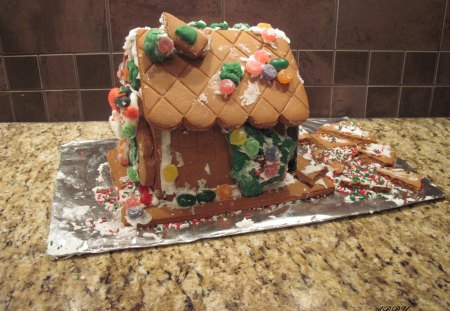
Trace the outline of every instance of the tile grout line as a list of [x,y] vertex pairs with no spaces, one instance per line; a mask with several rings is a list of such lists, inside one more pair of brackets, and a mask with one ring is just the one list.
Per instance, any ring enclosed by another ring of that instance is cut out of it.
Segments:
[[222,0],[221,3],[221,17],[223,23],[225,20],[225,0]]
[[80,86],[79,75],[78,71],[77,58],[75,54],[72,54],[74,66],[74,69],[76,77],[76,81],[78,98],[78,108],[80,115],[81,121],[85,120],[84,119],[84,114],[82,106],[81,95]]
[[403,85],[404,75],[406,60],[406,51],[404,51],[404,57],[402,67],[401,79],[400,84],[400,92],[398,100],[397,110],[396,117],[399,118],[399,116],[401,100],[403,92]]
[[114,87],[115,78],[114,73],[115,72],[114,67],[113,57],[112,34],[110,19],[111,14],[110,13],[109,0],[105,0],[105,4],[106,22],[108,36],[109,54],[110,69],[111,81],[111,87]]
[[337,0],[336,5],[336,12],[335,10],[336,18],[335,26],[334,43],[334,48],[332,64],[332,73],[331,90],[330,94],[329,111],[329,117],[333,116],[332,115],[333,104],[334,86],[335,67],[336,65],[337,44],[338,28],[339,8],[339,0]]
[[370,75],[371,63],[372,51],[369,51],[368,64],[367,68],[366,85],[366,92],[364,110],[364,119],[366,118],[367,112],[368,93],[369,87],[369,81]]
[[44,108],[45,110],[46,120],[48,123],[50,119],[48,106],[46,93],[44,89],[42,76],[41,69],[41,58],[39,54],[37,54],[36,57],[37,62],[39,79],[40,85],[40,90],[43,98]]
[[439,68],[439,63],[441,54],[441,50],[443,42],[444,32],[446,20],[446,16],[448,7],[448,4],[449,0],[447,0],[445,6],[443,16],[443,20],[441,30],[441,34],[439,48],[436,61],[435,68],[433,83],[432,91],[429,105],[427,113],[427,117],[431,116],[432,107],[434,99],[436,85],[437,81],[437,77]]
[[14,102],[13,104],[12,94],[10,88],[9,80],[7,72],[6,67],[4,56],[1,58],[3,69],[3,73],[6,85],[6,90],[4,90],[10,93],[8,93],[9,101],[9,105],[12,113],[13,121],[14,122],[16,122],[16,115],[14,107],[15,107]]

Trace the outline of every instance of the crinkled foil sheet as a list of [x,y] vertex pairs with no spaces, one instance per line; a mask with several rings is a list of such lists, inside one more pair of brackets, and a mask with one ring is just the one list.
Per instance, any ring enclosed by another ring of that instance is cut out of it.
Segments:
[[[351,203],[345,203],[344,195],[336,193],[323,198],[292,202],[276,206],[256,208],[247,212],[229,214],[189,225],[171,226],[158,231],[154,229],[136,230],[122,225],[113,211],[108,211],[97,203],[92,188],[97,187],[111,187],[112,183],[106,159],[106,152],[115,147],[116,140],[89,141],[73,142],[61,146],[61,160],[57,177],[48,238],[48,255],[58,258],[89,253],[98,253],[125,249],[151,247],[180,243],[185,243],[207,238],[213,238],[258,231],[274,229],[320,222],[344,217],[371,213],[398,208],[407,205],[444,198],[444,192],[425,178],[423,190],[410,197],[401,204],[377,198]],[[340,121],[344,119],[313,119],[304,123],[303,127],[310,132],[315,131],[322,124]],[[410,168],[405,161],[397,159],[396,167]],[[249,218],[253,221],[242,226],[244,217]],[[91,223],[103,222],[95,227]]]

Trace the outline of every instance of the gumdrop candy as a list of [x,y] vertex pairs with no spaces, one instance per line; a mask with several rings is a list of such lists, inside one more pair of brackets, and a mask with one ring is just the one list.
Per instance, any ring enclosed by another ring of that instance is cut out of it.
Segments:
[[278,157],[279,151],[277,147],[275,146],[271,146],[266,150],[265,157],[266,161],[272,162],[276,162]]
[[216,191],[217,195],[220,200],[227,200],[232,199],[232,189],[231,185],[227,184],[222,184],[217,186]]
[[271,24],[267,23],[259,23],[258,22],[257,27],[262,28],[272,28]]
[[172,53],[174,47],[174,43],[173,40],[166,36],[162,37],[161,37],[158,42],[158,48],[161,53],[168,54]]
[[204,189],[196,195],[197,201],[201,204],[205,203],[212,202],[214,201],[216,197],[216,193],[213,191],[208,189]]
[[257,75],[261,74],[262,66],[262,64],[258,61],[254,59],[249,59],[247,62],[245,67],[246,71],[252,75]]
[[258,154],[260,145],[259,146],[259,142],[256,139],[252,138],[248,138],[250,139],[247,139],[244,145],[244,149],[246,153],[250,156],[254,156]]
[[278,70],[285,69],[289,66],[289,61],[287,59],[283,58],[275,58],[271,60],[270,63],[272,65]]
[[165,182],[174,182],[178,176],[178,170],[176,166],[172,164],[168,164],[163,168],[162,173]]
[[181,194],[176,197],[176,200],[179,206],[184,207],[191,206],[195,204],[197,200],[196,196],[195,196],[191,194]]
[[153,196],[152,194],[148,192],[143,192],[145,193],[141,193],[140,199],[140,203],[145,204],[143,205],[148,205],[152,202]]
[[267,81],[271,81],[278,77],[277,76],[278,73],[275,67],[270,64],[266,64],[262,66],[262,77]]
[[263,49],[259,50],[258,50],[253,53],[253,57],[262,64],[264,64],[268,61],[270,57],[270,53],[267,51]]
[[134,137],[136,133],[136,129],[130,124],[126,124],[122,129],[122,134],[123,136],[128,138],[132,138]]
[[130,119],[136,119],[139,115],[139,111],[136,107],[132,106],[127,106],[129,107],[125,108],[124,113],[125,117],[129,118]]
[[224,95],[229,95],[233,93],[235,89],[235,85],[233,81],[229,79],[222,79],[220,83],[220,92]]
[[247,136],[247,135],[244,129],[242,128],[234,130],[233,130],[230,135],[230,143],[234,145],[242,145],[246,142]]
[[128,167],[127,170],[127,174],[129,178],[132,182],[138,182],[139,180],[138,174],[136,170],[132,167]]
[[274,43],[276,40],[276,33],[274,29],[270,28],[264,28],[261,33],[263,40],[266,43]]
[[278,175],[278,164],[276,163],[271,163],[273,164],[266,165],[265,170],[264,168],[264,173],[266,177],[270,178],[275,176]]
[[135,195],[132,195],[131,197],[127,199],[124,203],[124,207],[127,209],[131,207],[139,206],[141,205],[140,200],[139,201]]
[[292,79],[292,74],[288,71],[284,69],[278,72],[277,80],[281,83],[284,84],[288,84]]
[[108,101],[110,106],[112,110],[114,110],[118,111],[118,109],[115,104],[114,102],[116,98],[119,94],[119,88],[112,88],[109,93],[108,96]]

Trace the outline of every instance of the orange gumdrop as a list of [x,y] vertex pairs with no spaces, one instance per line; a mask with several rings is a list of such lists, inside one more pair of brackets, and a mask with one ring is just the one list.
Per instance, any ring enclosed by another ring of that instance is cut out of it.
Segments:
[[115,105],[114,101],[117,96],[118,96],[119,92],[119,88],[115,87],[117,88],[112,88],[108,94],[108,101],[111,108],[113,110],[119,111],[119,110]]
[[227,200],[232,199],[232,190],[231,185],[227,184],[223,184],[218,186],[217,187],[216,192],[220,200]]
[[284,84],[288,84],[292,79],[292,74],[288,71],[284,69],[278,72],[277,79],[280,83]]

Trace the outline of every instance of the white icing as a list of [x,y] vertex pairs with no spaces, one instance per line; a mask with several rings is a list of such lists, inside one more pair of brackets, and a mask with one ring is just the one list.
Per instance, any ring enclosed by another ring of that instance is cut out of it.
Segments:
[[[167,165],[171,164],[172,162],[172,158],[170,149],[171,139],[171,131],[167,130],[162,130],[161,133],[161,159],[160,172],[160,176],[163,176],[163,168]],[[161,178],[161,190],[167,194],[174,194],[176,191],[175,183],[173,182],[168,182],[163,179],[165,178]]]
[[235,226],[239,228],[246,228],[251,227],[254,223],[255,222],[251,219],[244,218],[242,221],[235,223]]
[[[290,44],[290,40],[283,31],[277,28],[272,28],[275,32],[277,38],[279,38],[283,39],[289,44]],[[257,34],[261,35],[263,28],[262,28],[255,26],[251,26],[248,31],[251,31]]]
[[211,77],[211,78],[208,83],[209,88],[213,90],[216,95],[221,95],[220,88],[220,84],[221,80],[218,72]]
[[85,206],[78,206],[70,208],[71,207],[64,207],[63,211],[62,212],[62,217],[63,219],[68,221],[81,220],[88,212],[90,208],[91,207],[87,205]]
[[206,185],[206,180],[204,179],[200,179],[197,181],[199,189],[204,189]]
[[306,175],[322,171],[325,167],[323,164],[316,165],[312,164],[308,165],[300,172],[303,173],[305,175]]
[[325,188],[328,189],[328,188],[324,180],[322,179],[324,178],[321,178],[317,180],[316,183],[317,184],[321,185]]
[[207,96],[206,97],[205,93],[201,93],[199,96],[198,101],[203,104],[207,104],[208,103]]
[[175,158],[177,162],[176,166],[179,167],[183,167],[184,165],[184,161],[180,152],[175,152]]
[[112,131],[117,139],[123,139],[122,130],[122,124],[120,120],[120,116],[118,112],[116,110],[112,110],[112,114],[109,118],[109,123]]
[[103,174],[103,170],[105,166],[108,166],[108,162],[103,162],[105,163],[100,164],[97,170],[99,174],[99,175],[96,179],[96,181],[101,182],[105,181],[104,180]]
[[381,155],[386,157],[390,157],[391,155],[391,146],[389,145],[375,144],[373,143],[369,145],[364,149],[369,153],[375,155]]
[[241,106],[247,106],[255,103],[259,95],[261,94],[257,83],[249,81],[248,86],[244,93],[240,98],[242,99],[241,104]]
[[149,223],[151,221],[152,217],[146,212],[144,212],[142,216],[134,219],[129,218],[128,215],[125,216],[126,220],[133,228],[137,228],[137,225],[140,224],[144,225]]
[[211,173],[210,168],[208,163],[207,163],[204,168],[205,172],[209,175],[211,175]]

